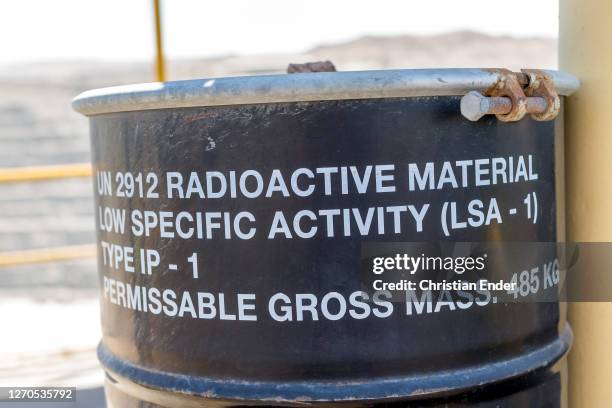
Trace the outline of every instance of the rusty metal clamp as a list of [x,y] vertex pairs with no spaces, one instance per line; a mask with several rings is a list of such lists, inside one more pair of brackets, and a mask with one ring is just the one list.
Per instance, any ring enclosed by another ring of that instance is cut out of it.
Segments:
[[538,113],[531,113],[531,117],[535,120],[540,121],[548,121],[554,119],[558,114],[560,110],[560,99],[555,89],[554,85],[550,76],[541,70],[529,69],[522,69],[521,72],[527,75],[529,79],[529,83],[525,89],[525,94],[529,97],[540,97],[545,99],[546,103],[546,108],[544,112]]
[[510,99],[511,105],[510,111],[506,113],[496,113],[497,119],[504,122],[512,122],[521,120],[527,112],[527,98],[514,72],[506,69],[499,69],[500,79],[486,94],[491,97],[506,97]]
[[507,122],[520,121],[528,112],[534,120],[547,121],[554,119],[558,115],[560,108],[560,100],[556,92],[552,79],[544,71],[525,69],[518,73],[513,72],[506,69],[497,69],[493,70],[499,77],[498,81],[482,95],[478,92],[472,90],[461,99],[461,114],[470,121],[476,121],[485,115],[495,114],[500,121]]

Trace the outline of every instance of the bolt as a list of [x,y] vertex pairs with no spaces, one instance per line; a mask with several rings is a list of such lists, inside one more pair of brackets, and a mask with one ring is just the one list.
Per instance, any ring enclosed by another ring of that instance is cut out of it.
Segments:
[[[512,102],[510,98],[504,97],[486,97],[475,91],[471,91],[461,98],[460,108],[462,115],[467,119],[471,121],[477,121],[486,114],[506,114],[510,112],[512,108]],[[541,97],[528,97],[526,106],[527,113],[536,114],[545,112],[547,108],[547,103],[545,99]]]

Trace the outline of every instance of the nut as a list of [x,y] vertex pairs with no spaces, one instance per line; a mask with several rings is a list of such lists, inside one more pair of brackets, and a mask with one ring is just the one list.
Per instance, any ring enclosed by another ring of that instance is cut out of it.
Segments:
[[471,91],[464,96],[463,96],[461,100],[460,105],[461,114],[466,118],[471,121],[478,121],[480,118],[489,113],[490,106],[488,98],[475,91]]

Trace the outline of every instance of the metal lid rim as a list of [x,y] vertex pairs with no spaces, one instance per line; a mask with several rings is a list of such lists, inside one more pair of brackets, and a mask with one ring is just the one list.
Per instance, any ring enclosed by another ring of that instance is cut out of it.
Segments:
[[[333,100],[431,96],[445,96],[462,95],[472,90],[485,91],[498,81],[500,75],[493,70],[467,68],[463,69],[414,69],[330,72],[198,79],[159,83],[149,83],[97,89],[81,93],[72,102],[73,109],[87,116],[108,113],[157,109],[252,104]],[[559,94],[566,96],[577,90],[580,84],[576,77],[560,71],[546,71],[551,77]]]

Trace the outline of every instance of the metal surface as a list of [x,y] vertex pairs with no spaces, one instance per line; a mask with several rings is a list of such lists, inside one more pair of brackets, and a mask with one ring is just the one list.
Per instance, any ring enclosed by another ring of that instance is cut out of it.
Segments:
[[[476,91],[470,91],[462,98],[460,107],[462,115],[469,120],[476,121],[486,114],[495,114],[498,119],[505,122],[512,122],[521,120],[527,112],[534,119],[540,121],[547,121],[552,120],[558,115],[560,108],[560,99],[555,89],[551,76],[542,70],[523,69],[521,73],[512,72],[506,69],[488,70],[500,74],[499,82],[488,89],[485,96]],[[528,77],[526,82],[524,76]]]
[[501,114],[500,113],[496,114],[497,119],[504,122],[513,122],[521,120],[527,112],[527,98],[523,91],[522,86],[514,73],[506,69],[491,70],[497,72],[500,77],[498,82],[487,90],[486,95],[494,97],[506,97],[511,100],[511,108],[509,112]]
[[544,99],[546,108],[544,111],[529,111],[529,105],[528,108],[528,112],[534,120],[543,121],[553,120],[558,114],[560,110],[560,99],[555,90],[553,81],[548,74],[540,70],[528,70],[524,69],[523,72],[529,76],[529,84],[525,89],[525,93],[528,98],[539,98]]
[[[499,82],[500,78],[499,70],[468,69],[423,69],[419,70],[393,70],[279,75],[205,79],[112,87],[84,92],[73,100],[73,108],[84,115],[95,115],[105,113],[169,108],[307,101],[410,97],[425,96],[463,95],[472,90],[484,92]],[[559,71],[546,71],[551,77],[559,95],[569,95],[580,86],[575,77]]]
[[292,63],[288,65],[287,69],[287,73],[291,74],[298,73],[326,72],[335,72],[337,71],[334,64],[328,60],[326,61],[322,61],[303,63],[298,64]]
[[[560,13],[559,63],[562,68],[570,70],[578,76],[583,84],[578,92],[567,101],[566,117],[567,123],[566,147],[567,207],[567,224],[568,240],[578,242],[612,242],[612,215],[611,211],[612,193],[612,87],[612,49],[608,44],[612,34],[610,19],[612,12],[612,2],[605,0],[560,0]],[[570,376],[570,407],[608,407],[612,400],[612,388],[609,383],[612,365],[612,302],[575,302],[569,305],[569,316],[576,329],[576,343],[569,358]],[[612,275],[606,270],[601,274],[607,276],[607,281],[591,283],[603,287],[609,286]],[[592,268],[602,268],[601,264]]]
[[[310,294],[318,299],[333,291],[346,298],[361,287],[359,275],[360,246],[366,241],[555,241],[558,237],[556,206],[557,137],[563,121],[538,122],[529,118],[515,123],[501,123],[491,116],[473,124],[458,115],[459,96],[347,100],[185,108],[114,113],[91,117],[92,159],[97,172],[157,173],[163,190],[167,171],[186,175],[211,169],[226,174],[255,168],[269,175],[275,168],[284,173],[300,167],[355,166],[382,163],[402,168],[408,164],[533,154],[537,159],[537,181],[494,185],[483,188],[436,189],[359,195],[323,194],[305,198],[273,196],[263,201],[246,197],[202,199],[117,197],[112,194],[96,195],[96,206],[129,211],[144,209],[174,213],[181,211],[252,211],[262,231],[278,209],[291,215],[300,209],[371,208],[382,205],[429,204],[434,214],[450,201],[465,205],[473,199],[496,200],[506,206],[520,206],[526,194],[538,192],[538,221],[522,217],[445,235],[436,222],[424,223],[422,230],[407,229],[394,234],[320,235],[306,239],[270,239],[265,232],[247,241],[217,235],[208,239],[163,239],[157,229],[145,237],[99,229],[98,240],[122,246],[158,249],[163,265],[178,264],[178,272],[162,266],[150,275],[122,271],[98,257],[102,295],[103,340],[98,353],[111,378],[123,389],[148,389],[147,399],[173,400],[170,406],[183,406],[193,398],[215,402],[281,404],[324,404],[339,401],[356,405],[445,396],[544,370],[564,355],[572,339],[559,303],[493,303],[462,310],[406,314],[406,306],[397,302],[394,313],[382,319],[370,314],[367,319],[344,318],[279,321],[266,314],[270,299],[280,292],[295,300],[299,294]],[[197,315],[172,316],[143,311],[113,298],[110,287],[138,288],[197,293],[223,294],[225,313],[236,313],[234,300],[238,294],[256,294],[257,321],[215,317],[202,319]],[[200,253],[206,265],[202,276],[192,277],[184,260],[194,253]],[[408,186],[407,173],[397,172],[397,186]]]
[[[564,384],[565,376],[563,367],[555,366],[550,369],[534,375],[528,375],[488,387],[480,387],[462,395],[445,398],[438,398],[413,402],[406,401],[381,404],[363,404],[368,407],[391,408],[562,408],[567,406],[562,399],[566,385]],[[126,381],[118,381],[112,376],[107,376],[105,383],[106,402],[109,408],[177,408],[176,400],[171,399],[168,395],[152,389],[134,385],[126,386]],[[243,407],[248,406],[225,401],[208,401],[203,405],[201,399],[186,397],[181,403],[180,408],[223,407]],[[351,407],[357,404],[346,403],[334,406]],[[308,406],[308,404],[298,404],[294,406]],[[147,402],[152,400],[158,404]]]
[[[467,119],[473,121],[477,121],[484,116],[490,114],[500,114],[504,115],[509,113],[512,109],[512,102],[509,98],[503,97],[487,97],[475,91],[471,91],[461,99],[460,109],[463,116]],[[547,103],[545,99],[540,97],[528,97],[526,101],[526,109],[527,113],[544,113],[547,109]]]
[[[532,374],[552,365],[567,351],[571,342],[571,332],[568,327],[558,340],[541,348],[507,360],[454,370],[446,373],[435,373],[396,378],[392,377],[387,378],[367,377],[371,372],[363,371],[365,378],[361,380],[350,379],[334,381],[252,381],[236,378],[220,379],[162,372],[156,369],[148,369],[117,358],[102,345],[98,350],[98,357],[112,379],[129,389],[132,381],[139,387],[144,387],[168,393],[167,398],[182,406],[187,401],[202,394],[211,403],[226,401],[238,405],[240,401],[260,404],[285,406],[337,402],[353,402],[356,406],[373,402],[391,402],[395,400],[424,400],[442,396],[446,394],[457,395],[459,391],[468,391],[479,386],[490,385],[503,380],[515,379],[523,375]],[[553,398],[561,398],[560,393]],[[318,373],[314,372],[308,375],[313,376]]]

